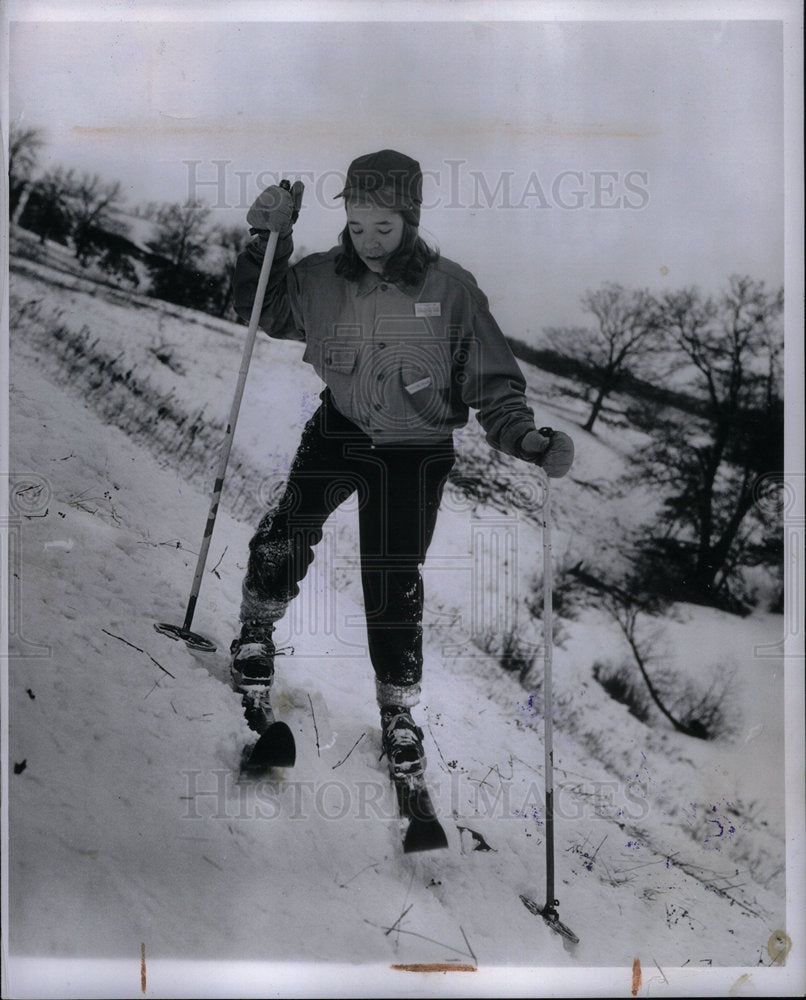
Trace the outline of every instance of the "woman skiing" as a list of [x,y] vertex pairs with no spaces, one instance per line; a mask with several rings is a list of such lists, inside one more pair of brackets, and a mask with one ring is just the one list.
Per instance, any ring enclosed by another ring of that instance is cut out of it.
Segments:
[[473,408],[491,446],[543,468],[552,477],[564,476],[573,461],[573,443],[563,432],[538,431],[524,396],[525,380],[472,275],[430,248],[418,234],[423,177],[418,162],[392,149],[360,156],[350,165],[342,193],[347,220],[337,248],[307,256],[290,268],[291,230],[300,207],[303,185],[267,188],[246,215],[253,238],[237,260],[234,302],[241,317],[250,316],[269,230],[280,234],[260,324],[270,336],[305,341],[304,360],[312,365],[325,384],[320,406],[305,426],[280,503],[265,515],[252,539],[243,591],[240,636],[232,644],[232,674],[250,727],[262,734],[274,722],[269,698],[274,674],[273,631],[310,565],[327,517],[357,490],[361,568],[369,653],[375,676],[383,746],[392,778],[399,782],[421,778],[425,765],[421,731],[410,714],[419,699],[422,670],[423,585],[420,573],[433,533],[442,492],[455,458],[451,431],[465,424]]

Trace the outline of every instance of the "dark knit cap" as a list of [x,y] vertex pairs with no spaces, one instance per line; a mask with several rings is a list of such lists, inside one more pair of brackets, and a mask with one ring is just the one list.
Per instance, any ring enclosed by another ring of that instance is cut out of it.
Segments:
[[419,224],[423,180],[420,166],[417,161],[395,150],[387,149],[357,157],[349,166],[344,189],[337,196],[347,199],[365,198],[384,207],[400,211],[415,225]]

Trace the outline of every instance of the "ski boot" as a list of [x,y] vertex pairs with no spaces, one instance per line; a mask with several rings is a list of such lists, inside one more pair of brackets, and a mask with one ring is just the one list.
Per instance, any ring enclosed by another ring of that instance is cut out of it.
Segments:
[[275,647],[272,639],[273,625],[245,622],[242,628],[240,637],[232,642],[230,649],[231,656],[230,669],[233,686],[236,691],[242,694],[242,703],[246,720],[250,728],[259,734],[264,733],[275,720],[270,701],[270,692],[274,676],[274,663]]
[[426,759],[423,748],[423,732],[413,721],[409,708],[393,705],[389,705],[381,707],[382,738],[382,755],[387,757],[390,775],[395,784],[402,782],[412,785],[423,778],[426,765]]
[[257,743],[244,749],[241,765],[241,776],[259,776],[276,767],[291,767],[295,764],[296,750],[293,734],[285,722],[276,720],[270,701],[270,693],[273,681],[275,648],[272,638],[274,628],[271,624],[245,622],[240,637],[232,642],[231,649],[232,658],[230,666],[233,686],[242,696],[242,705],[248,726],[260,736]]
[[387,757],[390,776],[395,788],[400,816],[407,822],[403,845],[404,853],[411,853],[444,848],[448,846],[447,836],[438,819],[425,782],[426,759],[423,748],[423,731],[414,723],[409,708],[392,705],[381,708],[383,754]]

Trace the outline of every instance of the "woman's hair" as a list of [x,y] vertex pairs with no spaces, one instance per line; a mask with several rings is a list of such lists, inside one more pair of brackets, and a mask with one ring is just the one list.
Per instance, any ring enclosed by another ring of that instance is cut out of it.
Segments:
[[[407,213],[404,209],[400,213],[403,219],[403,230],[400,245],[387,262],[383,276],[393,283],[400,282],[411,285],[417,284],[422,280],[429,265],[439,259],[439,250],[431,248],[419,234],[418,226],[407,219]],[[367,267],[356,252],[350,235],[349,226],[345,226],[339,237],[341,248],[336,257],[335,268],[336,274],[350,281],[357,281]]]

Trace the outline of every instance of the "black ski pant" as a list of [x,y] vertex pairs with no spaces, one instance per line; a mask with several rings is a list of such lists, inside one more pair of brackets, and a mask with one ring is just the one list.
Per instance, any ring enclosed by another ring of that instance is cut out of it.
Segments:
[[327,518],[357,490],[361,571],[370,658],[380,693],[383,688],[419,688],[422,672],[423,585],[420,570],[433,535],[444,484],[456,459],[451,438],[427,446],[402,444],[373,446],[371,439],[337,411],[325,390],[322,404],[305,426],[280,502],[262,519],[252,540],[245,586],[250,605],[281,609],[299,593],[299,585],[312,561]]

